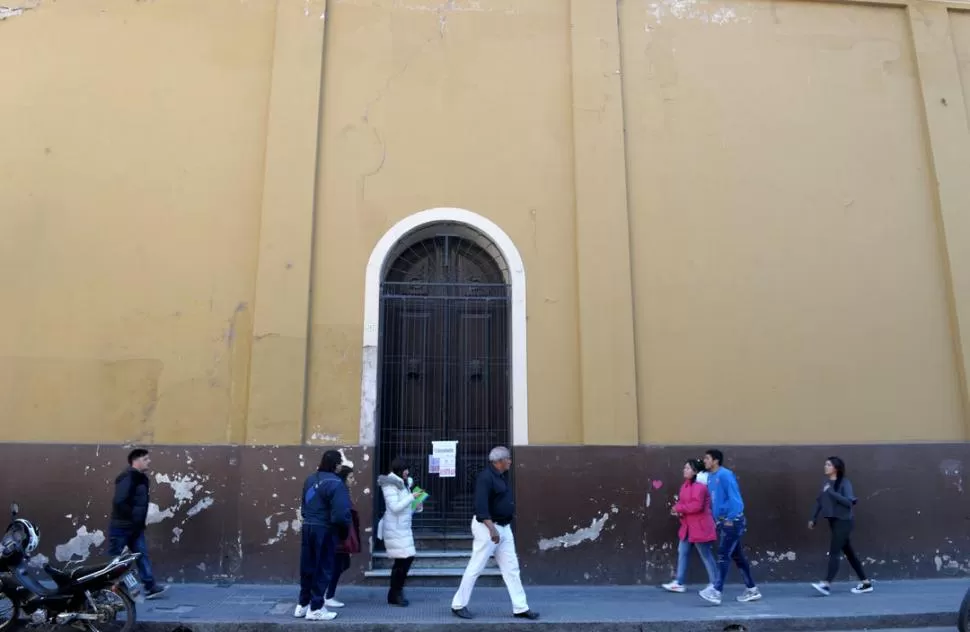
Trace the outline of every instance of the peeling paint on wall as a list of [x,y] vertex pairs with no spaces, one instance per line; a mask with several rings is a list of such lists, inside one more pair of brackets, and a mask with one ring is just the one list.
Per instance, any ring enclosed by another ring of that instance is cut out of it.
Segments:
[[539,540],[538,547],[540,551],[546,551],[561,548],[569,548],[580,544],[587,541],[594,541],[599,538],[610,515],[609,513],[603,513],[601,517],[593,519],[589,527],[578,529],[570,533],[553,538]]
[[964,490],[963,485],[963,462],[953,459],[947,459],[940,462],[940,470],[944,477],[962,494]]
[[332,434],[320,432],[315,432],[310,436],[309,440],[314,442],[337,443],[342,443],[341,436],[337,434]]
[[665,18],[669,17],[678,20],[692,20],[710,24],[721,25],[736,23],[752,23],[752,18],[745,16],[739,16],[734,8],[723,6],[717,8],[709,7],[708,0],[659,0],[649,4],[648,12],[648,23],[645,30],[649,32],[653,25],[660,25]]
[[153,524],[158,524],[167,519],[170,519],[174,517],[174,512],[171,508],[161,511],[158,505],[154,503],[149,503],[149,507],[147,513],[146,524],[150,525]]
[[101,546],[105,540],[104,532],[97,530],[89,533],[86,526],[81,526],[77,531],[75,536],[66,543],[59,545],[55,548],[55,558],[62,562],[67,562],[77,558],[81,561],[85,560],[90,556],[91,548]]
[[0,5],[0,22],[9,18],[21,16],[26,11],[32,10],[38,6],[40,2],[36,1],[34,2],[30,2],[16,6],[6,6]]
[[195,505],[188,510],[187,515],[189,517],[193,517],[206,509],[210,508],[214,503],[214,499],[210,496],[206,496],[195,504]]
[[[177,514],[186,506],[191,504],[180,523],[172,529],[172,543],[179,543],[184,532],[183,528],[190,519],[213,506],[215,502],[212,492],[204,489],[204,483],[208,480],[208,476],[191,473],[187,474],[170,474],[156,473],[155,480],[158,485],[167,485],[172,489],[175,501],[174,505],[163,510],[155,503],[150,503],[146,523],[151,524],[158,524],[166,520],[175,519]],[[201,494],[202,498],[195,500]]]
[[28,566],[35,569],[40,569],[44,567],[49,561],[48,557],[42,554],[34,554],[30,559]]
[[770,550],[765,552],[768,557],[768,561],[774,563],[785,561],[797,561],[797,556],[795,552],[791,551],[776,554],[775,552]]

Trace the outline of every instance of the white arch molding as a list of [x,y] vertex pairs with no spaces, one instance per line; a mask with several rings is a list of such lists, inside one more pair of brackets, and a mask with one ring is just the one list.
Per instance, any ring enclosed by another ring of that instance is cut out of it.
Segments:
[[372,251],[366,268],[365,285],[360,428],[360,445],[374,446],[376,442],[376,417],[378,368],[379,364],[378,347],[380,331],[380,286],[388,257],[402,240],[415,231],[440,223],[458,223],[474,229],[492,241],[505,260],[511,289],[511,364],[512,444],[517,445],[528,445],[528,430],[526,276],[521,256],[510,237],[491,220],[467,210],[456,208],[434,208],[416,213],[401,220],[384,234]]

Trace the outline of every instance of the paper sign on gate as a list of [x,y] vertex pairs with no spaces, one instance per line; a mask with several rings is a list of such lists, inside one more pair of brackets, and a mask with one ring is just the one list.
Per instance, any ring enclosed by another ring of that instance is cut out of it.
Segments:
[[443,478],[456,477],[457,441],[432,441],[432,457],[437,459],[439,476]]

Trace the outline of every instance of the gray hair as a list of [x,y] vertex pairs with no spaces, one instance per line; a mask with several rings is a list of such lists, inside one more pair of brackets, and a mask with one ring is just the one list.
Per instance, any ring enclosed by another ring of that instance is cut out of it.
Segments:
[[489,454],[489,462],[494,463],[511,457],[510,451],[507,447],[499,446],[492,449]]

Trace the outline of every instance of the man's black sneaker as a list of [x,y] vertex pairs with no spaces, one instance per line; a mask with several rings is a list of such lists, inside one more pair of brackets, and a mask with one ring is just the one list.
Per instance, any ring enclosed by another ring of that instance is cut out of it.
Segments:
[[538,620],[540,617],[540,615],[533,611],[529,610],[521,613],[515,613],[513,616],[516,618],[531,620]]
[[463,607],[458,609],[452,609],[452,614],[457,617],[463,619],[468,620],[473,619],[473,616],[467,608]]
[[150,589],[146,589],[144,596],[145,599],[154,599],[158,597],[167,591],[168,587],[160,585],[156,585]]

